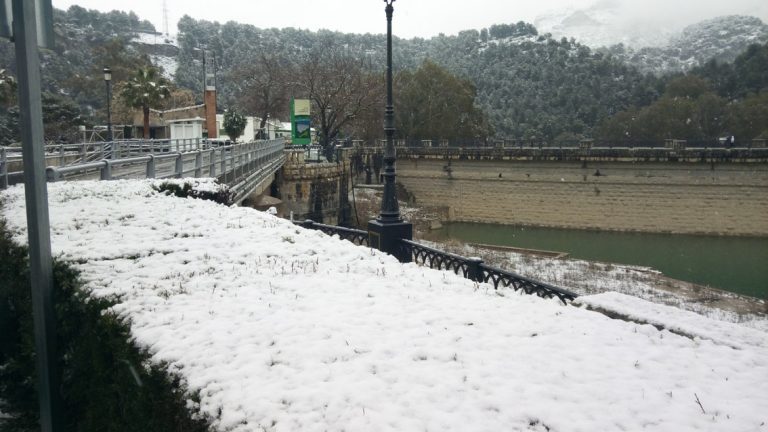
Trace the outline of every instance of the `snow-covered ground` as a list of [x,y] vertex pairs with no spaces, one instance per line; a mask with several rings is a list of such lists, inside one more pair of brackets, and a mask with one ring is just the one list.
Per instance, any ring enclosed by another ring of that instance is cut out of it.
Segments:
[[[170,197],[153,191],[151,181],[57,182],[49,185],[52,243],[55,255],[78,268],[91,295],[115,299],[114,313],[129,321],[136,343],[150,351],[154,362],[166,361],[200,397],[199,408],[220,431],[302,430],[447,431],[592,431],[601,430],[728,431],[768,431],[768,334],[748,328],[656,309],[640,300],[606,296],[592,298],[593,306],[614,307],[673,330],[705,328],[691,337],[616,319],[585,309],[474,283],[451,274],[399,263],[384,254],[292,225],[287,221],[246,208],[230,208],[205,201]],[[23,188],[15,187],[0,194],[1,212],[19,244],[26,242]]]
[[149,45],[167,45],[178,46],[177,35],[168,35],[160,33],[155,33],[137,32],[131,41]]
[[[740,324],[768,332],[768,312],[766,301],[666,277],[659,271],[649,267],[603,262],[596,262],[570,258],[557,258],[479,245],[466,244],[454,241],[440,242],[440,237],[430,233],[430,226],[446,217],[439,209],[416,207],[400,201],[400,211],[404,218],[414,223],[417,237],[425,237],[430,240],[420,240],[426,245],[464,256],[479,256],[488,264],[567,289],[580,295],[592,295],[607,292],[616,292],[626,294],[656,303],[694,312],[712,319]],[[381,190],[357,186],[351,199],[359,219],[364,220],[375,218],[379,212]]]
[[176,72],[178,68],[178,62],[176,58],[167,56],[157,55],[150,55],[151,60],[154,65],[162,67],[163,71],[163,76],[169,80],[173,80]]
[[694,312],[717,320],[742,324],[768,333],[768,320],[765,311],[765,301],[664,277],[659,271],[647,267],[588,261],[577,259],[565,259],[534,255],[511,251],[494,251],[470,245],[443,245],[427,242],[434,247],[446,249],[451,252],[467,256],[486,256],[486,261],[493,265],[539,280],[562,287],[581,295],[591,295],[606,292],[618,292],[659,304],[673,306],[677,309]]

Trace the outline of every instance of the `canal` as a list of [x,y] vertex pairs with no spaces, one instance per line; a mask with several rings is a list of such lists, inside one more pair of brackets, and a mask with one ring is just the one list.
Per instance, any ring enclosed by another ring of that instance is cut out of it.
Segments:
[[725,237],[569,230],[472,223],[449,223],[442,230],[430,232],[430,238],[437,240],[454,240],[466,243],[477,243],[566,252],[573,258],[653,267],[667,276],[678,279],[764,299],[768,299],[768,238]]

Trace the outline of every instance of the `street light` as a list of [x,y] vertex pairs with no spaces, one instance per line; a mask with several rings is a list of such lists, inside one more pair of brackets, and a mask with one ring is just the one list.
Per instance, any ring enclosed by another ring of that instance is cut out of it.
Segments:
[[393,255],[402,262],[412,262],[410,249],[402,247],[401,239],[412,240],[412,225],[401,218],[396,193],[396,174],[395,169],[396,153],[394,143],[394,112],[392,90],[392,21],[394,0],[383,0],[386,4],[387,32],[387,63],[386,76],[387,98],[384,120],[384,129],[386,137],[386,143],[383,160],[384,164],[384,188],[380,213],[376,220],[369,221],[368,228],[370,246]]
[[104,79],[106,84],[107,98],[107,141],[112,143],[113,139],[111,116],[111,89],[112,71],[108,66],[103,68]]
[[396,177],[395,164],[396,156],[393,139],[395,130],[394,123],[394,115],[392,83],[392,30],[393,2],[396,0],[384,0],[387,5],[385,9],[387,20],[387,59],[386,80],[387,102],[385,110],[384,127],[386,138],[386,144],[384,156],[384,192],[382,201],[381,210],[378,220],[382,223],[391,223],[402,222],[399,211],[399,206],[396,197],[395,181]]

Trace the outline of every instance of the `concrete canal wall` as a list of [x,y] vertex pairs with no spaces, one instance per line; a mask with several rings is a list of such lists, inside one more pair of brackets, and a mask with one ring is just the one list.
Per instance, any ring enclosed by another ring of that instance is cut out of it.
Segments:
[[401,159],[397,162],[398,179],[419,206],[443,207],[448,221],[480,222],[585,229],[747,236],[768,236],[768,164],[678,162],[672,163],[620,162],[583,162],[487,161],[447,160]]

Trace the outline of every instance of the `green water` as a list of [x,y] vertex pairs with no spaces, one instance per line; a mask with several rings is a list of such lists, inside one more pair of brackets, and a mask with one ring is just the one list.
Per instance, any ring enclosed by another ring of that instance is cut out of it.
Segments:
[[646,266],[656,269],[670,277],[768,300],[768,239],[682,235],[604,232],[525,227],[472,223],[450,223],[441,230],[432,232],[430,237],[439,240],[450,239],[468,243],[477,243],[566,252],[573,258]]

